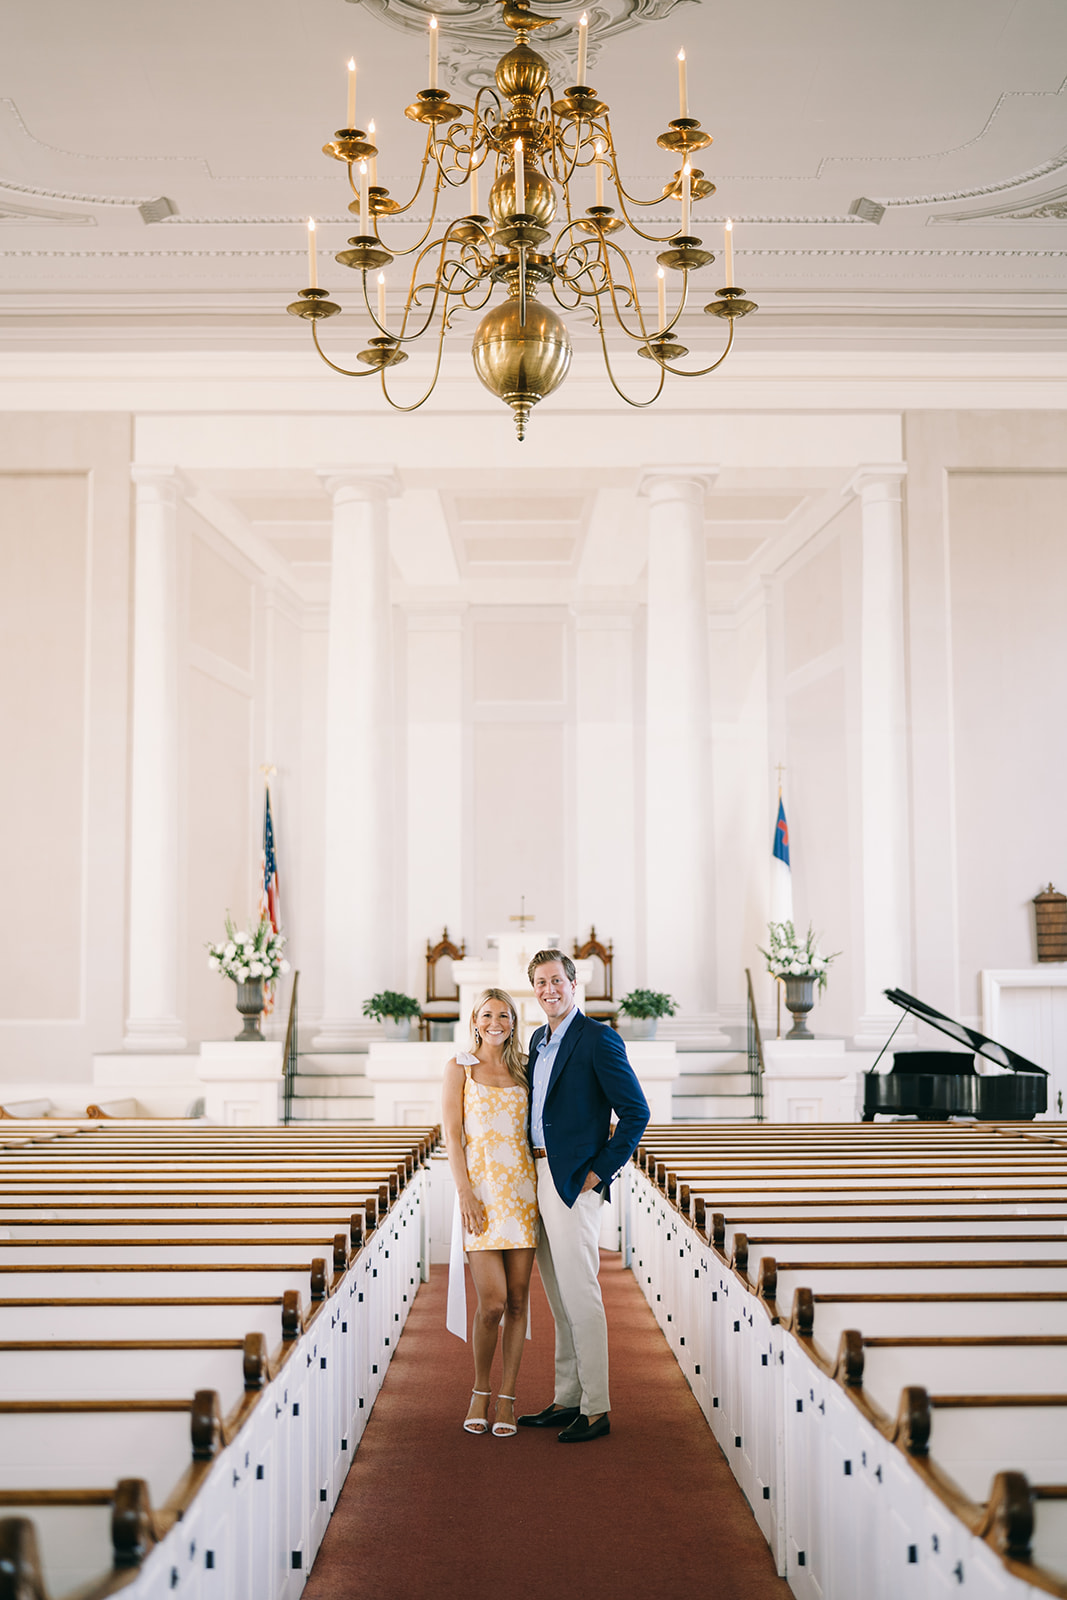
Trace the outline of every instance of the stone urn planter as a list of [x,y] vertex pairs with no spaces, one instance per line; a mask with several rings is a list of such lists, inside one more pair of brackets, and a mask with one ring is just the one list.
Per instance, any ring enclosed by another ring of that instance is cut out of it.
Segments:
[[410,1038],[412,1019],[408,1017],[397,1018],[385,1017],[382,1020],[382,1027],[385,1038],[391,1042],[407,1042]]
[[237,1041],[265,1042],[259,1024],[264,1005],[264,980],[260,977],[236,983],[237,994],[236,1005],[239,1013],[243,1019],[243,1030],[235,1037]]
[[807,1016],[814,1006],[814,987],[816,980],[813,975],[785,977],[786,1005],[793,1017],[793,1028],[785,1035],[786,1039],[799,1040],[813,1040],[814,1036],[807,1026]]
[[631,1017],[628,1021],[627,1030],[632,1041],[647,1041],[655,1039],[657,1030],[658,1018],[654,1017],[643,1018]]

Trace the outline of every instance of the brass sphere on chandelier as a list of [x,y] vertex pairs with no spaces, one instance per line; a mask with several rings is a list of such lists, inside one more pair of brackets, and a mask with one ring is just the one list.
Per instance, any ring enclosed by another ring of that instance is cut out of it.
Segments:
[[525,437],[526,420],[533,405],[556,390],[566,377],[573,351],[567,328],[556,312],[528,295],[525,304],[525,323],[517,294],[485,313],[474,335],[472,354],[475,370],[484,386],[514,410],[519,441]]

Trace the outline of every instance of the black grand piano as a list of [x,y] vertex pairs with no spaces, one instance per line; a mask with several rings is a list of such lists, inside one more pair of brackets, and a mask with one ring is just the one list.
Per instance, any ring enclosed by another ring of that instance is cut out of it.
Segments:
[[[1047,1109],[1047,1071],[982,1034],[959,1023],[897,988],[884,991],[890,1001],[904,1009],[897,1028],[909,1013],[965,1046],[965,1051],[915,1049],[895,1052],[890,1072],[877,1072],[877,1062],[864,1076],[864,1121],[873,1120],[875,1113],[916,1117],[921,1120],[944,1120],[952,1116],[972,1116],[983,1121],[1030,1120]],[[976,1053],[1008,1071],[989,1075],[976,1073]],[[891,1042],[892,1034],[878,1060]]]

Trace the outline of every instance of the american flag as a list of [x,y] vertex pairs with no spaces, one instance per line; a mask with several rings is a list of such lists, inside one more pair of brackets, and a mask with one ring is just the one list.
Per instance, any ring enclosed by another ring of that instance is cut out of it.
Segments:
[[273,931],[278,934],[280,927],[280,898],[270,793],[269,786],[265,789],[265,802],[263,832],[262,870],[258,910],[260,917],[269,916]]

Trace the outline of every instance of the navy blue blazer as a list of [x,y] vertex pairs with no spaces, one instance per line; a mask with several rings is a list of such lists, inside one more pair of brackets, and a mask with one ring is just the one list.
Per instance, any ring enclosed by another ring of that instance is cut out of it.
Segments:
[[[545,1100],[543,1123],[546,1152],[556,1189],[567,1205],[572,1207],[591,1169],[602,1181],[597,1190],[607,1196],[612,1177],[632,1156],[649,1121],[649,1107],[617,1032],[577,1012],[567,1026],[552,1068]],[[531,1085],[538,1046],[547,1031],[542,1026],[532,1036],[529,1055]],[[612,1111],[619,1123],[609,1139]]]

